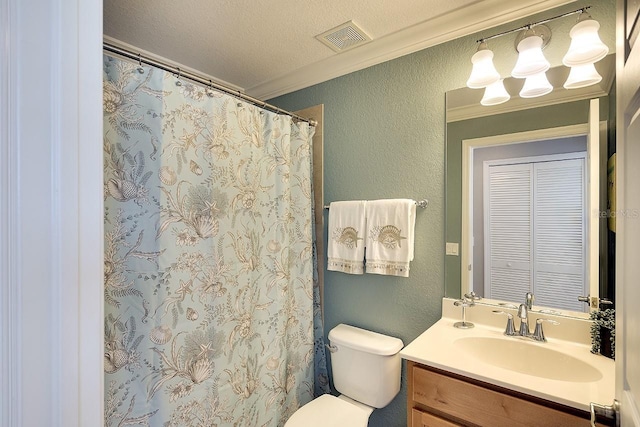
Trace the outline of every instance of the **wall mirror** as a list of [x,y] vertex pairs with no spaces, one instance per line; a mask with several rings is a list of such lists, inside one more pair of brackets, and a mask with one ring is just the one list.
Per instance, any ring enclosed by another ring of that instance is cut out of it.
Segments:
[[595,65],[603,79],[599,84],[579,89],[567,90],[561,87],[568,75],[568,68],[560,66],[548,70],[548,79],[556,89],[550,94],[537,98],[522,99],[516,95],[524,81],[511,78],[505,79],[505,86],[513,98],[506,103],[487,107],[479,104],[484,91],[464,88],[446,92],[446,151],[445,293],[447,297],[458,298],[472,290],[483,298],[482,303],[501,305],[523,303],[526,292],[533,292],[536,298],[534,308],[570,316],[587,317],[590,310],[597,309],[603,301],[614,301],[614,232],[607,221],[608,162],[615,149],[615,114],[615,55],[610,55]]

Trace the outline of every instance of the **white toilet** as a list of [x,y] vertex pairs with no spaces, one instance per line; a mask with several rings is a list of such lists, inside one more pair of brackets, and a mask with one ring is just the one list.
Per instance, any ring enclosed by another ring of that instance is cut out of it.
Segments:
[[336,390],[342,394],[338,397],[327,394],[321,396],[298,409],[285,424],[285,427],[366,427],[370,415],[375,408],[381,408],[389,404],[399,391],[401,375],[401,359],[398,353],[403,347],[403,343],[400,339],[343,324],[339,324],[329,332],[332,375]]

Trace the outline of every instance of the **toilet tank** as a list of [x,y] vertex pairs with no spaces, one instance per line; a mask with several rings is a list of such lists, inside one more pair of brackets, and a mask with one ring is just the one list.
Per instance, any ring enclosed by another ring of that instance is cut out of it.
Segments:
[[331,361],[333,382],[337,391],[350,398],[375,408],[381,408],[389,404],[399,391],[401,375],[401,359],[398,353],[403,347],[403,342],[399,339],[348,325],[340,324],[331,330],[328,335],[331,346]]

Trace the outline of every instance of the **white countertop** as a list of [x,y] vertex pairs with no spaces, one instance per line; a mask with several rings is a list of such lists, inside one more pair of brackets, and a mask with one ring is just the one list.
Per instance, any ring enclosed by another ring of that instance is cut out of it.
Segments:
[[[460,350],[453,344],[457,339],[468,337],[484,337],[503,340],[523,340],[523,338],[507,337],[503,335],[504,327],[498,327],[476,323],[473,329],[458,329],[452,325],[461,319],[450,317],[442,317],[439,321],[404,348],[400,353],[403,358],[429,366],[562,404],[582,410],[589,411],[590,402],[609,404],[614,401],[615,387],[615,364],[613,360],[590,352],[591,345],[551,337],[547,334],[548,343],[530,342],[536,346],[547,346],[551,349],[571,356],[590,365],[601,373],[601,378],[592,381],[572,382],[546,378],[505,369],[483,361]],[[549,331],[560,326],[548,326]],[[516,318],[516,330],[519,323]],[[506,318],[501,318],[506,325]],[[564,319],[565,324],[571,321]],[[443,300],[443,304],[450,303]]]

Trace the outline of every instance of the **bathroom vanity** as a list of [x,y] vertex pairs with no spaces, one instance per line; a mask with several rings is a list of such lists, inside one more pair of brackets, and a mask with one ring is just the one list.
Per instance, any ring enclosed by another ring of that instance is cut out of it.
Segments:
[[443,302],[443,318],[402,350],[401,355],[406,361],[408,383],[407,406],[409,427],[489,426],[493,427],[540,426],[558,427],[569,426],[589,426],[589,402],[610,404],[614,397],[614,363],[611,359],[590,353],[588,321],[579,319],[557,318],[561,325],[548,327],[545,331],[549,342],[536,342],[520,337],[508,337],[503,335],[506,317],[491,315],[492,307],[477,306],[467,311],[468,321],[475,323],[475,327],[468,329],[453,328],[460,310],[447,298]]
[[407,361],[408,377],[408,427],[490,426],[495,427],[534,426],[564,427],[589,426],[589,414],[586,412],[504,388],[410,361]]

